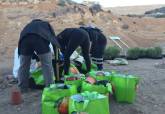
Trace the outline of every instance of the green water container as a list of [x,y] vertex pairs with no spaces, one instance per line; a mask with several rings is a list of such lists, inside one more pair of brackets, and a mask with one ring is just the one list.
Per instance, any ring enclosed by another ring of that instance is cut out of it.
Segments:
[[139,82],[139,78],[135,76],[130,75],[126,75],[116,74],[112,76],[112,82],[111,82],[114,89],[114,93],[115,97],[118,102],[122,102],[133,103],[135,99],[136,95],[136,92],[137,86]]

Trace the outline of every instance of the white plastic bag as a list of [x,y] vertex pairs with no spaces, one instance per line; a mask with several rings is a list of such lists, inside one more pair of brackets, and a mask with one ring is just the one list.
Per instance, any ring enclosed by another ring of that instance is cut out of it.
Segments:
[[76,52],[78,51],[74,51],[70,58],[71,61],[77,61],[81,63],[85,62],[84,61],[84,58],[80,55]]
[[[14,52],[14,61],[13,70],[13,74],[14,78],[17,78],[18,76],[18,72],[20,65],[20,60],[18,56],[18,48],[16,48]],[[35,71],[37,67],[36,64],[36,60],[31,60],[30,72],[34,71],[34,69]]]

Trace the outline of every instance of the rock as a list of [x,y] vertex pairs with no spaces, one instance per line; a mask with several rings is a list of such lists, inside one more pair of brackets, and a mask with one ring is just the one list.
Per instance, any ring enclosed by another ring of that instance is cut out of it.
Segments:
[[96,4],[92,5],[89,9],[91,11],[92,15],[94,15],[98,13],[99,12],[103,11],[100,4]]
[[133,23],[134,24],[136,24],[135,20]]
[[37,4],[41,1],[37,0],[33,0],[35,1],[32,3]]
[[156,108],[159,106],[156,104],[153,106]]
[[33,0],[27,0],[29,3],[33,3],[35,1]]
[[129,25],[125,24],[123,24],[122,27],[122,29],[128,29],[129,27]]
[[117,20],[113,20],[114,25],[115,24],[118,24],[118,21]]
[[112,13],[111,10],[106,11],[111,14]]
[[23,24],[21,22],[17,22],[17,24],[19,27]]
[[122,21],[122,18],[120,17],[117,19],[120,21]]
[[12,3],[8,2],[3,2],[0,4],[5,5],[10,5]]
[[21,111],[21,107],[18,107],[17,110],[20,111]]
[[21,1],[23,2],[19,2],[19,5],[27,5],[28,3],[29,2],[25,2]]

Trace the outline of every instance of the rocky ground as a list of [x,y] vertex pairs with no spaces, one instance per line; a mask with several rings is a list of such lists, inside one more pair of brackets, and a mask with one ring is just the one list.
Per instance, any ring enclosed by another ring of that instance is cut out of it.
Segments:
[[[111,66],[107,64],[105,64],[105,70],[109,71],[111,70],[115,70],[121,73],[128,74],[133,74],[139,76],[141,79],[137,93],[136,101],[132,104],[118,103],[113,99],[111,99],[110,104],[110,110],[111,114],[164,114],[165,110],[164,108],[165,106],[165,98],[164,94],[165,90],[165,76],[164,78],[165,69],[160,69],[155,67],[156,62],[157,63],[161,63],[162,61],[163,60],[158,60],[140,59],[142,60],[133,61],[129,61],[129,65],[125,66]],[[33,91],[27,94],[23,95],[24,101],[21,105],[15,106],[11,105],[10,102],[10,98],[12,87],[8,85],[5,86],[5,82],[1,80],[0,85],[0,98],[1,96],[0,105],[0,112],[4,114],[41,114],[41,96],[42,92],[40,91]]]

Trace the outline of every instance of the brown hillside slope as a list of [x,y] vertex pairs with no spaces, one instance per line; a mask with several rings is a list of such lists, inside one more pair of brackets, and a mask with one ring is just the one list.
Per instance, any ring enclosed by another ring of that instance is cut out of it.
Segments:
[[[38,4],[16,5],[0,5],[0,55],[1,53],[0,61],[3,66],[12,66],[13,58],[13,54],[14,50],[17,45],[19,37],[20,32],[27,23],[33,19],[38,18],[44,19],[50,21],[54,28],[57,33],[68,27],[79,27],[81,22],[86,24],[92,22],[96,25],[103,30],[107,37],[112,36],[118,36],[122,38],[130,47],[135,47],[139,46],[144,47],[148,47],[158,45],[164,46],[165,38],[165,29],[164,22],[165,24],[165,19],[143,18],[135,18],[124,16],[117,16],[109,12],[103,11],[93,15],[92,14],[87,6],[75,4],[63,6],[58,5],[58,1],[50,1],[42,2]],[[128,25],[128,29],[123,29],[122,26],[124,25]],[[114,44],[110,41],[108,41],[110,45]]]

